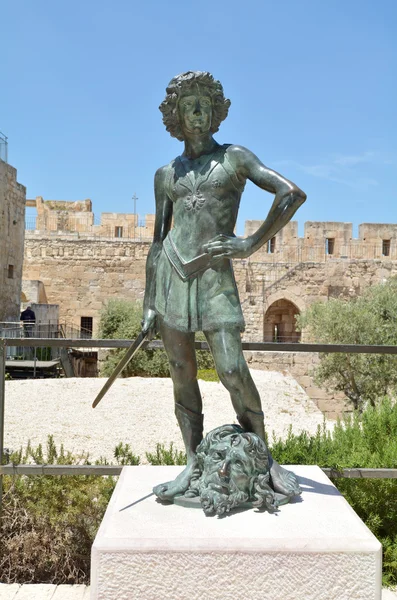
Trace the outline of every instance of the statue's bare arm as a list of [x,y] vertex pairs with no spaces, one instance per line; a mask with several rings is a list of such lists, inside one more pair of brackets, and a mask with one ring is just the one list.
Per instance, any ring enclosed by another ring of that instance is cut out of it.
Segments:
[[156,271],[158,259],[162,250],[162,244],[169,231],[171,226],[173,205],[167,194],[165,182],[166,181],[167,167],[163,167],[158,169],[155,175],[154,186],[155,192],[156,210],[153,242],[149,251],[146,264],[146,280],[142,327],[143,331],[147,331],[154,328],[155,324],[155,313],[153,309],[155,295],[156,275]]
[[306,194],[294,184],[276,172],[266,167],[252,152],[241,146],[230,146],[228,150],[228,157],[238,176],[244,183],[247,178],[257,186],[275,195],[273,203],[266,219],[256,232],[247,238],[233,238],[221,234],[209,242],[206,247],[207,252],[213,255],[240,258],[246,258],[256,251],[290,221],[296,211],[306,199]]

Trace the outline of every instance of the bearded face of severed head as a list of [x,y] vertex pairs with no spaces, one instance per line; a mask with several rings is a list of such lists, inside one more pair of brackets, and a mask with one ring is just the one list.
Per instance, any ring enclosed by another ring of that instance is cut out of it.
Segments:
[[268,484],[269,478],[269,461],[267,449],[263,441],[255,434],[246,432],[236,425],[225,425],[210,432],[197,448],[200,476],[192,485],[200,497],[203,509],[206,514],[213,514],[222,515],[244,502],[251,501],[254,506],[260,506],[265,505],[269,508],[276,508],[276,502],[274,492]]

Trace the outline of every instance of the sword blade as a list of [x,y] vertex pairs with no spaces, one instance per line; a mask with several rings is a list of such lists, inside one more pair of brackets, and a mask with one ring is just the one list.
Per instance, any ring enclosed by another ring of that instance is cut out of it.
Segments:
[[118,376],[127,365],[136,353],[141,347],[145,341],[148,332],[144,332],[142,331],[133,342],[108,379],[96,397],[92,405],[92,408],[95,408],[110,388]]

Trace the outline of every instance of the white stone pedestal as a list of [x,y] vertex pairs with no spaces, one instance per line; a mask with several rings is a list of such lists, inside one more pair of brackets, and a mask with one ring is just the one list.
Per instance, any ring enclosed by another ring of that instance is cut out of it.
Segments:
[[314,466],[291,467],[299,477],[303,492],[301,500],[281,507],[277,514],[248,510],[234,513],[224,518],[206,517],[201,509],[189,509],[174,505],[161,505],[151,493],[152,485],[175,478],[181,467],[138,466],[124,468],[94,543],[92,551],[91,600],[381,600],[381,545],[366,527],[320,469]]

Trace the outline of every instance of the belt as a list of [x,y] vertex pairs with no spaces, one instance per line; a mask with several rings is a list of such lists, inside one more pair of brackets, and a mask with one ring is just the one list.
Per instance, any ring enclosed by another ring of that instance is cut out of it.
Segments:
[[214,264],[212,257],[208,253],[202,254],[189,261],[186,261],[182,258],[174,244],[170,234],[165,239],[163,243],[163,248],[168,259],[177,272],[181,279],[185,281],[210,267]]

